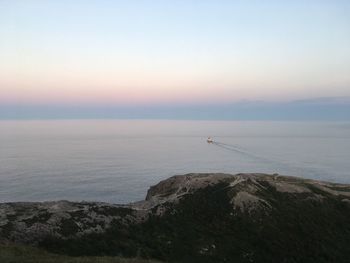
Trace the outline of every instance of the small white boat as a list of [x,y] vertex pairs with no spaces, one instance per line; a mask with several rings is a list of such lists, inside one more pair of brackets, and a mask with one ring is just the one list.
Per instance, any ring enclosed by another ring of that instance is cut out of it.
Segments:
[[207,143],[213,143],[213,139],[210,137],[207,138]]

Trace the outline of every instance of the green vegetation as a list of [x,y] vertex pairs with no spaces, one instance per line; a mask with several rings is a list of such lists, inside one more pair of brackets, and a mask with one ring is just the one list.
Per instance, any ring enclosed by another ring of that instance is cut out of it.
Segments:
[[89,256],[104,255],[128,257],[156,258],[163,261],[176,262],[283,262],[287,263],[302,262],[314,263],[338,262],[350,262],[350,208],[348,204],[340,201],[341,197],[329,195],[318,190],[325,197],[322,201],[309,198],[307,193],[297,194],[279,192],[267,183],[261,182],[266,187],[257,194],[273,205],[268,213],[264,210],[255,210],[253,214],[239,211],[234,209],[230,200],[237,190],[230,188],[224,183],[219,184],[199,190],[192,195],[188,195],[177,204],[168,204],[169,208],[163,217],[153,216],[143,224],[125,226],[116,221],[108,232],[101,234],[90,234],[77,239],[62,240],[49,238],[40,244],[51,252],[79,256]]
[[[277,192],[273,182],[257,177],[252,180],[245,180],[232,187],[232,180],[225,180],[205,188],[198,188],[190,194],[184,195],[177,202],[173,200],[160,204],[147,211],[147,220],[136,225],[138,211],[125,207],[92,204],[85,209],[72,210],[69,215],[59,220],[57,231],[61,236],[54,234],[43,239],[45,233],[39,238],[30,240],[33,245],[37,239],[39,248],[15,246],[0,246],[0,262],[126,262],[155,262],[150,260],[159,260],[163,262],[192,262],[205,263],[228,262],[242,263],[247,262],[321,263],[332,262],[342,263],[350,262],[350,204],[345,192],[334,194],[325,188],[320,187],[316,184],[304,181],[294,186],[304,190],[293,192],[293,185],[280,184]],[[1,234],[5,237],[11,236],[24,243],[30,232],[22,237],[18,226],[23,226],[22,222],[14,221],[17,215],[9,213],[8,221],[3,220]],[[36,222],[43,223],[52,218],[47,210],[39,210],[39,212],[25,218],[24,223],[35,230]],[[113,220],[106,232],[88,231],[83,234],[84,227],[100,228],[106,226],[106,220],[97,220],[98,215]],[[87,213],[93,211],[94,219],[92,215]],[[283,191],[284,188],[292,191]]]
[[0,246],[0,262],[3,263],[157,263],[157,261],[151,261],[139,259],[129,259],[117,257],[72,257],[54,254],[49,253],[45,251],[35,248],[31,247],[19,246]]

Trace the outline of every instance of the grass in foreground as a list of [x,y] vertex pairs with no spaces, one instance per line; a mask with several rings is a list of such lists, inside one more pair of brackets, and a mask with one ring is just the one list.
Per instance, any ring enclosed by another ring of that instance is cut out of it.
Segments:
[[146,260],[134,258],[132,259],[116,257],[72,257],[60,255],[53,254],[37,248],[26,246],[0,245],[0,262],[3,263],[159,263],[161,262],[150,260]]

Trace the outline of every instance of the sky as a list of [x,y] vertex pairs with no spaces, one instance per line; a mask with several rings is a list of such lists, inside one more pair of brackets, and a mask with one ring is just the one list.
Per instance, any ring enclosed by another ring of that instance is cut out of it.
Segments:
[[350,98],[350,1],[295,0],[291,1],[177,0],[120,1],[94,0],[57,1],[35,0],[0,0],[0,111],[0,117],[9,116],[18,109],[35,109],[35,115],[45,116],[45,109],[61,111],[66,106],[66,116],[72,107],[80,108],[82,112],[99,108],[128,109],[157,108],[163,106],[177,110],[181,105],[188,108],[209,105],[240,105],[244,102],[262,101],[276,105],[302,100],[329,98],[333,103],[340,98]]

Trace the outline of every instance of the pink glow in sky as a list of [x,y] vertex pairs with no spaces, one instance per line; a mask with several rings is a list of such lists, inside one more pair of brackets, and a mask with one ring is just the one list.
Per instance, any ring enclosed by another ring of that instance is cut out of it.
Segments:
[[2,1],[0,5],[0,103],[38,104],[136,104],[226,102],[244,100],[283,100],[330,96],[350,96],[350,15],[350,4],[346,1],[311,2],[303,1],[268,1],[248,5],[243,2],[227,1],[183,1],[168,3],[157,2],[95,1],[7,1]]

